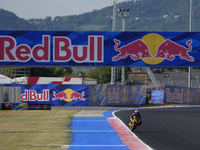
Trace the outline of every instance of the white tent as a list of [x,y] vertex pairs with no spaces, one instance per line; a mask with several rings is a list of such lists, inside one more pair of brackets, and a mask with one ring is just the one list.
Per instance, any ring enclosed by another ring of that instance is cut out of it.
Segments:
[[12,84],[12,79],[3,75],[0,74],[0,84]]
[[13,78],[12,81],[13,84],[28,84],[28,77],[16,77],[18,78]]

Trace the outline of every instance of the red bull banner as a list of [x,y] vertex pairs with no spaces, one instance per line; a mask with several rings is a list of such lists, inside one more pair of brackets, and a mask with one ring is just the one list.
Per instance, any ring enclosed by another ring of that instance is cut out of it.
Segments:
[[196,105],[200,105],[200,89],[198,88],[193,88],[181,87],[171,86],[167,86],[165,87],[164,98],[164,103],[167,104],[187,104]]
[[28,108],[28,107],[27,103],[3,103],[1,104],[0,105],[1,105],[1,109],[0,110],[2,109],[3,110],[27,110]]
[[28,104],[28,110],[51,110],[51,104]]
[[53,66],[57,65],[62,66],[200,66],[200,33],[196,32],[113,32],[77,31],[0,31],[0,65],[7,66]]
[[89,94],[89,89],[88,85],[73,85],[53,84],[14,84],[12,85],[6,85],[8,86],[21,87],[21,102],[25,103],[29,103],[28,104],[31,109],[36,109],[37,107],[41,107],[43,109],[49,109],[44,107],[51,105],[52,106],[88,106],[89,97],[88,92]]
[[142,105],[146,104],[145,97],[146,91],[146,87],[143,85],[139,86],[125,85],[84,85],[85,84],[80,85],[74,84],[75,85],[53,84],[11,84],[5,86],[14,87],[21,87],[21,102],[24,104],[28,104],[28,109],[33,109],[46,110],[51,109],[51,106],[113,106]]
[[161,104],[162,103],[163,105],[164,95],[164,90],[152,90],[151,93],[151,103],[156,104]]
[[146,104],[145,97],[146,92],[146,88],[144,85],[140,86],[124,85],[90,85],[89,95],[90,95],[89,105],[92,106],[117,106],[138,105],[142,105]]

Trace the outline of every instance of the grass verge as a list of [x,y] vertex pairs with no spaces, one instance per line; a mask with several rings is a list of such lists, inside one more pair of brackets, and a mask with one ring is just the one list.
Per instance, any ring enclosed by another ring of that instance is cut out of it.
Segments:
[[0,150],[8,150],[12,149],[19,150],[52,150],[61,149],[61,145],[69,145],[72,139],[71,128],[70,128],[74,114],[78,112],[77,110],[49,110],[51,111],[45,110],[46,111],[38,110],[34,111],[32,110],[27,111],[0,111]]

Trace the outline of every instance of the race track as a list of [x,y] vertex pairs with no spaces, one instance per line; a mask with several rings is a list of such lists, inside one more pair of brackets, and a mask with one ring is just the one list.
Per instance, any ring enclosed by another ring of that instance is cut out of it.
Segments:
[[[155,150],[199,150],[200,148],[200,108],[198,107],[183,107],[177,108],[166,108],[144,109],[140,109],[140,111],[142,118],[142,125],[138,127],[135,131],[135,134],[145,143]],[[115,112],[115,115],[127,125],[128,125],[130,116],[133,112],[133,110],[123,110]]]

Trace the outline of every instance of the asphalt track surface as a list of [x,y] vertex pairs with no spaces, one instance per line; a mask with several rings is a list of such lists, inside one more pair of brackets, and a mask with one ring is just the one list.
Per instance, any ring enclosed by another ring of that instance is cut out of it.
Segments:
[[[200,150],[200,107],[176,107],[174,108],[161,108],[143,109],[139,109],[142,117],[142,125],[137,128],[134,133],[146,144],[155,150]],[[133,110],[122,110],[115,112],[115,115],[121,120],[128,126],[130,116],[133,112]]]

